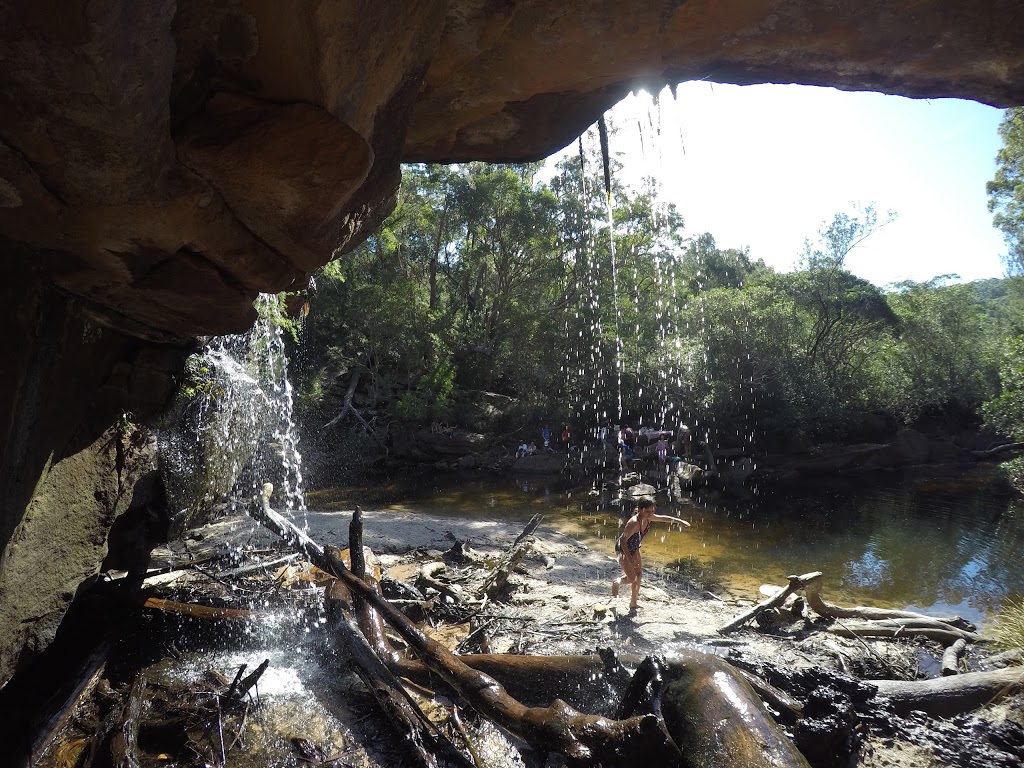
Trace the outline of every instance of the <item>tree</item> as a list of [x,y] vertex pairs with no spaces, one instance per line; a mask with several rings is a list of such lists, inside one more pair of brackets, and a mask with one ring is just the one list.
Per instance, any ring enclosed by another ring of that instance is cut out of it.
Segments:
[[987,318],[975,284],[944,284],[951,276],[941,276],[924,283],[903,282],[886,298],[899,319],[898,343],[893,344],[884,362],[889,380],[899,379],[893,405],[911,420],[928,406],[955,406],[959,411],[973,410],[995,393],[997,386],[995,344],[991,336],[992,322]]
[[1003,258],[1010,275],[1024,275],[1024,107],[1016,107],[1006,110],[998,131],[1005,145],[997,153],[996,162],[997,166],[995,178],[986,185],[989,210],[994,213],[993,225],[1002,231],[1009,251]]

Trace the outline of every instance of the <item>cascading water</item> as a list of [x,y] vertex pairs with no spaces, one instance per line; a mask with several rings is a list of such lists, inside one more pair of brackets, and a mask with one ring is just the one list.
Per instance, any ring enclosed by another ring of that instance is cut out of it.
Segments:
[[276,321],[276,298],[265,294],[256,302],[260,317],[249,333],[212,338],[200,354],[188,362],[187,381],[173,407],[169,424],[159,433],[160,463],[172,509],[172,526],[174,535],[214,515],[230,497],[253,498],[265,482],[271,482],[280,493],[280,506],[289,512],[305,511],[298,437],[292,415],[292,389],[287,377],[287,366],[282,329]]

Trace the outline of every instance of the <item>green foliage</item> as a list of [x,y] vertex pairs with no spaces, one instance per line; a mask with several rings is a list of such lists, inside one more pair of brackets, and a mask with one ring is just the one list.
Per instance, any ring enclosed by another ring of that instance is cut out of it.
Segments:
[[903,282],[893,287],[888,300],[899,321],[899,342],[882,351],[891,386],[889,396],[892,409],[912,420],[928,406],[955,403],[965,410],[973,410],[996,392],[998,384],[996,351],[991,333],[992,325],[986,313],[986,305],[978,299],[986,294],[972,284],[946,285],[949,276],[941,276],[924,283]]
[[994,179],[986,184],[989,211],[994,212],[993,225],[1002,231],[1008,248],[1005,261],[1009,274],[1024,275],[1024,106],[1007,109],[999,128],[999,132],[1004,144],[996,156],[996,173]]
[[1006,341],[1005,347],[999,369],[1001,392],[982,406],[982,412],[986,425],[1005,435],[1019,441],[1024,439],[1024,336],[1018,336]]
[[293,342],[298,342],[299,334],[302,324],[300,318],[290,316],[286,310],[286,298],[291,294],[283,293],[278,293],[273,301],[259,302],[256,306],[258,313],[273,326],[281,328],[290,337]]
[[[420,424],[457,418],[456,392],[483,389],[514,397],[523,420],[571,421],[577,434],[606,419],[692,425],[715,441],[776,444],[855,438],[864,411],[881,408],[909,422],[925,411],[952,404],[970,410],[997,393],[999,338],[1021,332],[1024,292],[1011,281],[985,281],[961,287],[940,278],[921,284],[903,283],[886,293],[845,269],[850,252],[893,217],[880,217],[871,205],[832,217],[805,246],[798,271],[779,275],[744,249],[720,249],[710,233],[687,237],[681,211],[659,201],[655,183],[647,181],[641,193],[621,185],[613,157],[614,230],[610,231],[600,158],[586,155],[562,160],[547,181],[539,180],[539,165],[410,166],[405,169],[397,207],[378,233],[321,271],[304,335],[304,353],[291,368],[300,379],[300,408],[323,423],[337,413],[350,381],[360,375],[360,408],[382,423]],[[1006,373],[1003,394],[1017,390]]]
[[213,373],[201,355],[193,354],[187,358],[184,370],[184,379],[178,394],[188,401],[203,399],[211,399],[219,396],[224,393],[215,383]]

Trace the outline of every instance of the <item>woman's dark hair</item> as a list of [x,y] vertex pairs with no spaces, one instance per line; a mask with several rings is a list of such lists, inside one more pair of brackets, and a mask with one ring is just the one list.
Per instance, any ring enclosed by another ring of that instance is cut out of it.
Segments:
[[655,500],[648,498],[643,498],[639,500],[637,505],[638,509],[647,508],[656,508]]

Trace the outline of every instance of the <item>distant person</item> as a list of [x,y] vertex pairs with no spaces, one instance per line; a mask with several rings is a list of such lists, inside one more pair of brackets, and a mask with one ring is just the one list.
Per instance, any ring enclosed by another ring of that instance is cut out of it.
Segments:
[[545,424],[541,430],[541,434],[543,446],[546,451],[551,452],[550,442],[551,432],[549,428]]
[[536,455],[538,451],[538,448],[535,442],[531,441],[528,447],[527,451],[527,455]]
[[564,425],[561,437],[562,444],[568,449],[570,448],[571,434],[570,429],[568,425]]
[[692,434],[689,426],[684,424],[680,426],[677,443],[678,454],[687,459],[692,459],[693,451],[693,447]]
[[659,438],[656,447],[656,454],[660,471],[663,475],[666,471],[667,463],[668,444],[663,433]]
[[620,469],[625,470],[632,459],[634,454],[631,444],[627,439],[627,432],[631,430],[624,425],[618,433],[618,445],[620,464]]
[[630,611],[636,611],[642,576],[642,562],[640,552],[643,539],[648,532],[652,522],[674,522],[689,528],[690,523],[677,517],[655,514],[655,502],[649,498],[640,499],[636,513],[628,519],[622,531],[615,542],[615,550],[623,576],[612,581],[612,598],[618,597],[620,584],[626,583],[631,585]]
[[604,424],[598,425],[597,436],[597,440],[599,447],[605,444],[607,437],[607,428]]
[[525,443],[521,443],[518,447],[516,455],[518,459],[524,456],[529,455],[528,449],[528,445]]

